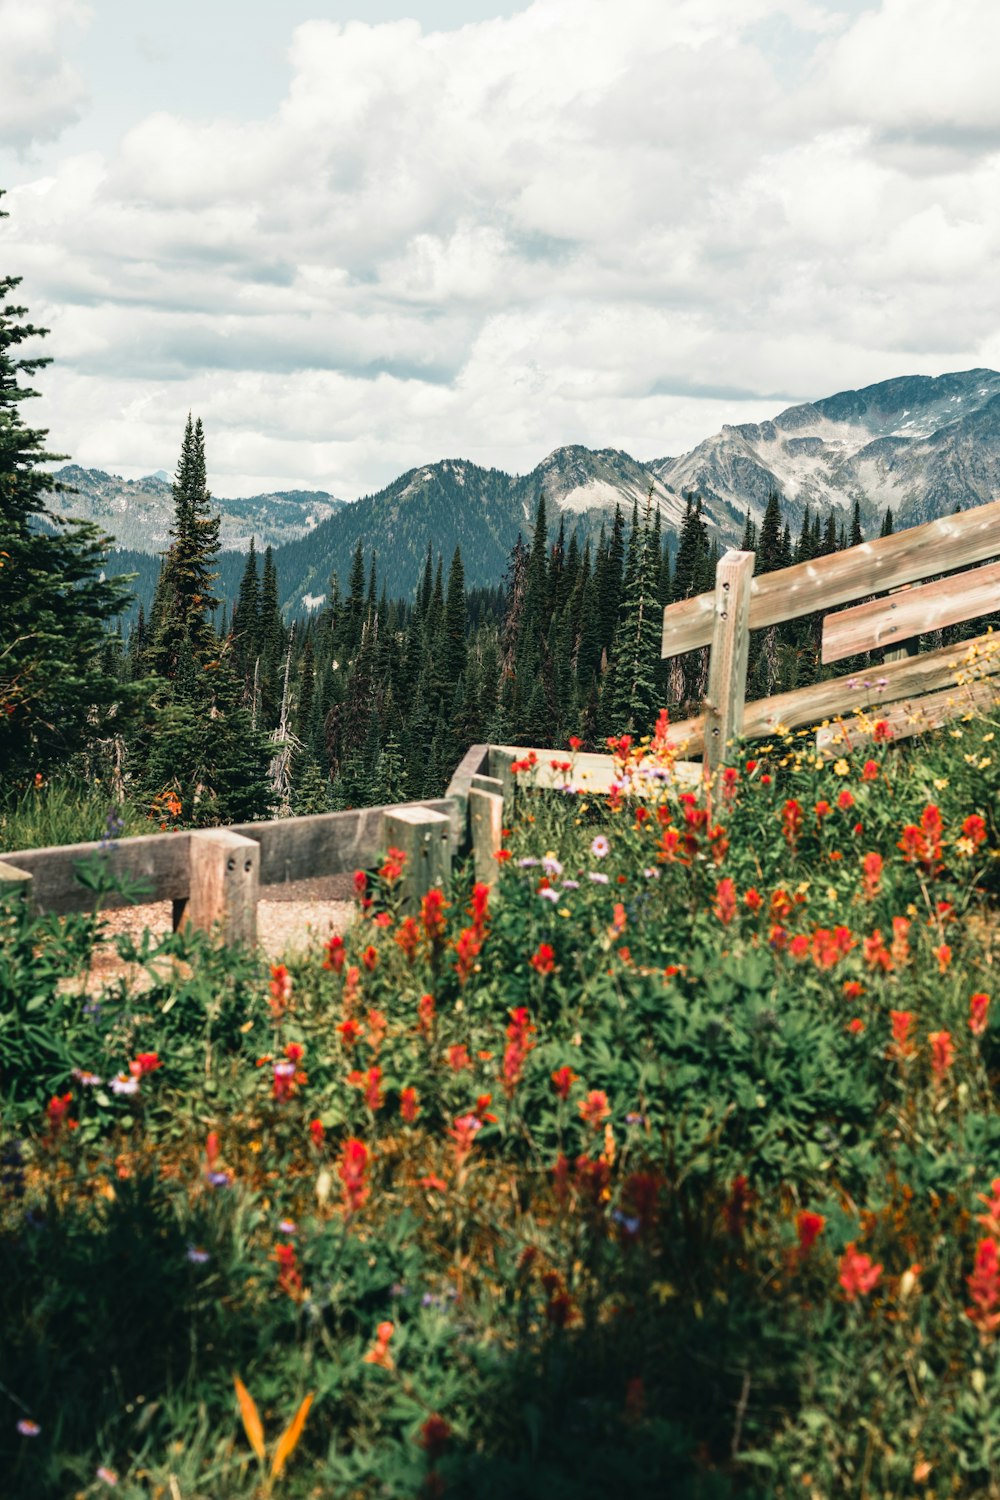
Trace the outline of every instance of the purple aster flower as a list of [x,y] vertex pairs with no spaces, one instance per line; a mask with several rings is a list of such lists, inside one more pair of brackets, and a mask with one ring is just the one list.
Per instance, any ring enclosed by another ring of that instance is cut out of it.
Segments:
[[286,1218],[279,1221],[278,1228],[279,1232],[287,1236],[294,1236],[298,1231],[298,1227],[296,1222]]
[[559,893],[554,888],[549,887],[543,889],[538,893],[540,897],[554,903],[559,900]]
[[590,880],[594,883],[606,885],[609,883],[609,877],[602,872],[588,872]]
[[608,839],[603,835],[598,835],[593,840],[591,846],[591,853],[595,857],[604,859],[610,851],[610,845]]
[[39,1424],[28,1418],[23,1418],[18,1420],[17,1425],[17,1430],[22,1436],[34,1438],[40,1434],[41,1428]]
[[210,1254],[203,1249],[192,1245],[188,1247],[186,1254],[188,1261],[194,1264],[199,1265],[206,1264],[210,1259]]
[[226,1171],[211,1171],[206,1173],[206,1181],[208,1185],[214,1188],[228,1187],[231,1181],[230,1174]]

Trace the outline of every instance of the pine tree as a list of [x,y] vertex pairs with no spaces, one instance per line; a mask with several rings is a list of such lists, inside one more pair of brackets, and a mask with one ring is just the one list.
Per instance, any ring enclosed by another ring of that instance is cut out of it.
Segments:
[[450,568],[443,622],[443,651],[442,674],[446,683],[455,685],[465,672],[467,659],[466,634],[466,598],[464,582],[464,571],[460,548],[456,547]]
[[105,631],[130,600],[126,579],[101,577],[109,542],[95,526],[61,521],[48,508],[48,498],[62,488],[41,466],[61,457],[45,450],[46,431],[26,427],[18,410],[21,403],[37,394],[25,383],[51,360],[20,355],[20,345],[47,332],[24,321],[27,309],[7,300],[20,283],[20,278],[0,276],[0,784],[5,785],[62,763],[118,729],[146,695],[143,683],[123,683],[104,661]]
[[880,539],[894,535],[894,522],[893,513],[891,507],[887,507],[882,523],[880,533]]
[[217,575],[211,570],[219,545],[219,516],[213,514],[207,483],[204,436],[201,418],[194,423],[189,413],[173,485],[174,515],[170,546],[164,558],[155,610],[155,632],[150,655],[151,665],[161,677],[176,678],[182,660],[188,657],[200,668],[217,652],[218,642],[209,616],[220,602],[212,592],[212,582]]
[[856,498],[853,509],[852,524],[849,542],[849,547],[854,547],[862,544],[864,540],[864,536],[861,523],[860,503]]
[[756,551],[757,559],[755,573],[762,574],[778,570],[784,565],[784,545],[780,499],[778,493],[772,490],[769,494],[760,530],[758,545]]
[[249,685],[253,682],[255,664],[260,653],[261,613],[261,591],[254,537],[252,535],[233,617],[233,644],[237,667]]

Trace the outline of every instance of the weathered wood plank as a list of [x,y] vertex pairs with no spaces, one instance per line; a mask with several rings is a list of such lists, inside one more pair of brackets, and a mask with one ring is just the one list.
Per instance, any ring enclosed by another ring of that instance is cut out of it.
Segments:
[[[962,513],[952,515],[831,555],[754,578],[751,589],[750,629],[756,629],[826,609],[939,573],[981,562],[1000,553],[1000,500]],[[714,614],[714,591],[665,607],[661,656],[670,657],[711,643]]]
[[290,818],[268,822],[234,825],[230,831],[253,839],[261,845],[260,883],[263,887],[290,881],[348,873],[373,865],[386,846],[383,836],[383,816],[411,805],[426,807],[451,819],[455,805],[447,799],[435,799],[422,804],[401,804]]
[[715,589],[715,613],[710,658],[705,721],[705,761],[713,772],[725,761],[727,747],[742,733],[748,662],[750,589],[755,563],[754,552],[728,550],[717,565]]
[[[961,643],[884,665],[864,675],[842,676],[767,699],[750,702],[745,705],[743,733],[747,739],[768,737],[780,727],[791,729],[814,725],[837,716],[847,717],[855,710],[879,705],[878,717],[882,717],[891,702],[955,686],[957,677],[970,674],[988,677],[1000,672],[1000,634],[986,634]],[[669,739],[681,755],[692,756],[704,751],[704,720],[696,717],[670,726]]]
[[477,881],[491,885],[496,881],[498,868],[495,856],[502,846],[503,813],[504,807],[502,794],[472,786],[469,793],[469,819],[475,877]]
[[[991,679],[950,688],[940,692],[892,703],[879,711],[878,718],[885,721],[894,739],[900,739],[937,728],[966,714],[988,710],[995,705],[1000,694],[1000,684]],[[850,719],[842,725],[832,724],[817,731],[816,741],[817,751],[830,756],[840,755],[858,740],[858,729]]]
[[5,862],[0,862],[0,898],[10,895],[20,895],[30,900],[31,896],[32,878],[30,873]]
[[[63,914],[93,909],[95,896],[75,880],[74,871],[77,862],[99,853],[109,873],[133,881],[144,880],[147,888],[141,899],[150,902],[183,898],[188,895],[188,857],[190,833],[183,831],[174,833],[145,835],[124,839],[102,851],[102,844],[96,842],[12,852],[4,860],[32,875],[32,901],[37,912]],[[100,898],[102,909],[110,909],[131,904],[112,892]]]
[[1000,608],[1000,563],[991,563],[948,578],[917,586],[828,615],[823,622],[822,661],[827,664],[864,651],[896,647],[919,632],[927,633],[972,619]]
[[472,778],[471,789],[491,792],[503,797],[504,784],[502,778],[481,774],[477,774]]
[[515,778],[510,768],[514,760],[519,758],[520,752],[514,747],[504,747],[490,744],[487,770],[491,777],[501,780],[504,798],[509,798],[513,795]]
[[217,934],[225,944],[255,946],[257,934],[257,904],[259,891],[260,845],[254,840],[237,834],[227,828],[196,830],[190,834],[189,896],[179,925]]
[[394,846],[402,850],[406,858],[399,890],[402,910],[412,912],[418,908],[423,895],[433,887],[449,888],[450,883],[452,855],[451,819],[447,812],[437,811],[425,805],[409,805],[384,809],[381,843],[383,847]]

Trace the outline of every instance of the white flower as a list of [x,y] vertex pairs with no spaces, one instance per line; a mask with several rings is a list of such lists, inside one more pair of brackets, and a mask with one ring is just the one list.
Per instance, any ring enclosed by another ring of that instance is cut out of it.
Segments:
[[598,835],[593,840],[591,846],[591,853],[595,857],[604,859],[610,852],[610,845],[608,839],[603,835]]
[[139,1078],[125,1074],[120,1074],[111,1080],[109,1086],[112,1092],[117,1095],[135,1095],[139,1089]]

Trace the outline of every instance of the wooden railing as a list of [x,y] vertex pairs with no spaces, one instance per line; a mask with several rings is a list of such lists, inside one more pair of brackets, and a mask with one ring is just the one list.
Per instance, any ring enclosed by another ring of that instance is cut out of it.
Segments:
[[[817,734],[819,748],[832,752],[850,741],[853,712],[874,708],[896,738],[915,733],[992,702],[996,691],[989,679],[1000,672],[1000,638],[989,634],[933,651],[917,652],[914,637],[1000,609],[1000,564],[994,563],[913,588],[919,580],[1000,555],[1000,505],[998,501],[818,559],[754,577],[754,553],[730,551],[719,561],[715,589],[664,609],[662,656],[667,659],[707,645],[710,649],[708,686],[703,714],[671,726],[671,741],[687,756],[702,755],[710,770],[722,763],[732,742],[833,720]],[[860,600],[868,601],[825,617],[821,658],[825,664],[869,651],[889,649],[885,661],[874,671],[835,678],[755,702],[745,702],[749,632]],[[894,661],[904,640],[914,653]],[[870,601],[868,596],[889,590],[897,592]]]
[[[714,590],[665,608],[662,653],[666,658],[709,645],[709,675],[704,714],[671,726],[670,738],[679,756],[704,758],[675,761],[677,778],[695,782],[722,763],[732,742],[828,721],[817,733],[820,747],[833,753],[851,733],[844,717],[874,705],[898,738],[991,702],[1000,662],[1000,636],[982,635],[959,645],[888,660],[867,675],[844,676],[755,702],[745,703],[749,632],[860,599],[867,601],[826,616],[821,657],[825,663],[907,642],[912,650],[920,633],[975,618],[1000,607],[1000,564],[994,563],[919,587],[910,586],[927,577],[1000,554],[1000,501],[816,560],[754,578],[754,553],[730,551],[719,562]],[[389,846],[405,851],[402,903],[413,910],[428,888],[449,883],[455,857],[470,852],[478,880],[493,881],[513,760],[533,757],[532,784],[608,792],[616,772],[612,756],[577,752],[567,772],[567,751],[476,744],[460,762],[444,798],[211,829],[132,837],[107,847],[97,843],[17,851],[0,858],[0,889],[21,889],[38,912],[67,913],[92,908],[94,895],[76,879],[76,865],[100,852],[108,875],[144,884],[143,901],[172,901],[174,925],[217,930],[226,942],[255,943],[259,893],[281,883],[349,873],[372,866]],[[125,905],[128,898],[112,890],[101,899],[106,907]],[[898,592],[871,601],[866,597],[891,588]]]

